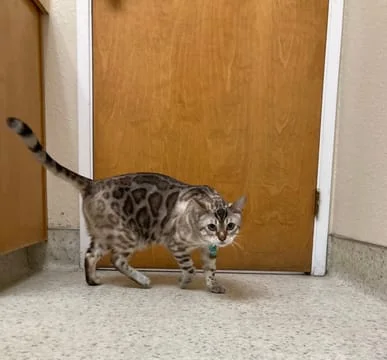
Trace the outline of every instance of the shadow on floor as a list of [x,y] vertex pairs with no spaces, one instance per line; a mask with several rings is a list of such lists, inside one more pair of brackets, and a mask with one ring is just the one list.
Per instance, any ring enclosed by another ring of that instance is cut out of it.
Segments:
[[[218,295],[221,298],[232,300],[246,300],[259,297],[264,298],[268,297],[266,286],[258,287],[250,288],[246,282],[239,282],[238,277],[221,274],[222,275],[218,275],[218,281],[227,288],[226,294]],[[180,273],[163,273],[143,272],[151,279],[152,287],[149,291],[152,291],[153,288],[168,287],[174,289],[179,288],[178,282]],[[120,274],[114,271],[102,271],[100,274],[102,278],[103,285],[110,285],[122,287],[141,288],[139,285]],[[191,284],[187,287],[186,291],[192,291],[207,292],[203,274],[199,273],[195,277]]]

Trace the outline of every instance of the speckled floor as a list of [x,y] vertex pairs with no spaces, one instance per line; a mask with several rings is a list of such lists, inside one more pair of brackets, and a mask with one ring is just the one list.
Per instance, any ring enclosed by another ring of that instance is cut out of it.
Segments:
[[369,295],[365,295],[334,278],[319,278],[291,275],[239,275],[219,274],[219,278],[229,291],[224,295],[217,295],[206,292],[203,287],[203,275],[199,274],[189,290],[181,290],[176,286],[177,274],[150,274],[154,287],[148,290],[140,289],[117,272],[102,272],[105,285],[98,287],[88,287],[84,282],[82,272],[49,271],[36,274],[0,292],[0,356],[1,360],[90,359],[118,360],[167,359],[251,359],[268,360],[273,359],[300,360],[335,359],[368,360],[387,359],[387,304]]

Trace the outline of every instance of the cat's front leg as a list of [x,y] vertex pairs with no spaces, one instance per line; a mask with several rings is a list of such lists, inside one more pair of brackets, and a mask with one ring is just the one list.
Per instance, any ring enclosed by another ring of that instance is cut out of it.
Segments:
[[215,277],[216,267],[216,248],[206,247],[201,249],[202,261],[205,278],[206,286],[210,292],[217,293],[221,294],[226,292],[225,287],[218,283]]
[[182,272],[180,279],[180,287],[183,289],[187,287],[187,286],[192,280],[195,274],[195,268],[190,254],[187,249],[183,249],[179,247],[171,246],[170,249],[174,256]]

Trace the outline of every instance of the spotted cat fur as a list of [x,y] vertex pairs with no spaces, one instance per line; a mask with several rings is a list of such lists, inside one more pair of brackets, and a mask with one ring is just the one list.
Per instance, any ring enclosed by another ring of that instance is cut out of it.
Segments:
[[82,196],[83,212],[91,242],[84,259],[86,282],[90,285],[98,285],[102,283],[96,273],[97,262],[110,251],[112,263],[120,272],[145,288],[150,287],[150,280],[146,275],[130,266],[128,260],[137,249],[145,248],[154,244],[162,244],[171,251],[181,270],[180,286],[184,288],[190,283],[195,273],[194,265],[190,254],[195,249],[200,248],[206,284],[209,291],[216,293],[225,293],[225,288],[215,279],[216,265],[216,257],[210,252],[210,246],[222,247],[232,244],[240,230],[245,197],[241,197],[233,203],[227,203],[216,190],[208,186],[189,185],[166,175],[155,173],[132,173],[100,180],[93,180],[80,175],[66,168],[53,159],[45,150],[29,126],[20,119],[9,117],[6,121],[9,128],[18,134],[37,159],[46,169],[74,186]]

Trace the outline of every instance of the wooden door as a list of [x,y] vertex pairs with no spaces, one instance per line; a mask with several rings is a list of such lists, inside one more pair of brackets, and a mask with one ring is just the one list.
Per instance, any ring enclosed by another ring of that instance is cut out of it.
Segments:
[[[218,264],[220,269],[310,271],[314,214],[314,199],[316,184],[328,1],[312,0],[216,0],[210,1],[188,0],[94,0],[93,5],[94,122],[94,178],[102,178],[127,172],[146,171],[162,172],[193,184],[209,184],[215,187],[230,201],[245,193],[248,198],[243,229],[238,242],[240,246],[221,249]],[[169,268],[177,267],[168,252],[157,248],[138,253],[132,261],[134,266],[152,268]],[[108,259],[104,259],[100,265],[108,265]]]
[[45,189],[45,174],[43,169],[31,155],[20,140],[7,127],[5,123],[6,116],[15,116],[27,120],[41,139],[43,135],[43,103],[42,90],[40,12],[32,0],[5,0],[0,2],[0,174],[0,255],[41,241],[46,240],[46,212]]

